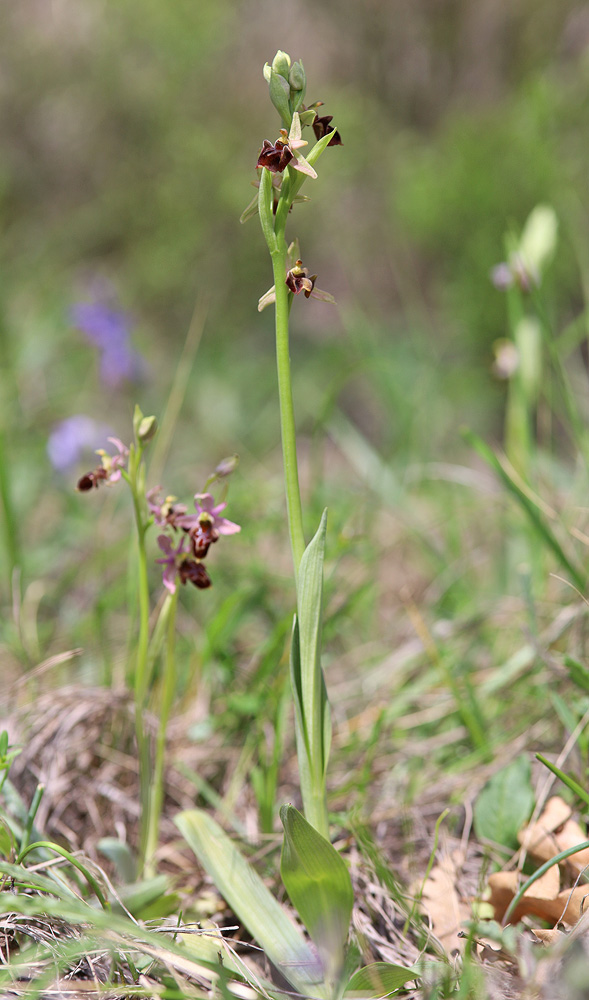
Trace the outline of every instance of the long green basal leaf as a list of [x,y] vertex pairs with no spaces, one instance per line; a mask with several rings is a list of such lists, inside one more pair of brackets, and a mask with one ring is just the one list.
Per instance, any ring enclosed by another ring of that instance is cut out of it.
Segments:
[[328,838],[327,815],[325,801],[325,780],[331,735],[331,726],[326,689],[321,666],[323,568],[327,517],[327,511],[324,511],[318,530],[306,549],[300,562],[297,589],[298,614],[293,637],[293,653],[291,661],[295,699],[300,702],[295,707],[297,723],[301,730],[299,742],[304,744],[308,758],[309,787],[305,786],[301,769],[301,788],[306,818],[324,837]]
[[176,825],[228,904],[270,960],[300,993],[320,998],[325,997],[321,973],[315,956],[299,930],[265,885],[261,878],[218,824],[205,812],[195,809],[183,812],[175,818]]
[[383,997],[399,989],[408,982],[417,978],[418,974],[417,969],[407,968],[399,965],[380,962],[369,965],[357,971],[351,978],[346,987],[343,995],[346,1000],[372,1000],[376,998]]
[[284,837],[281,859],[281,875],[290,899],[302,920],[319,952],[324,966],[326,980],[336,986],[344,964],[345,950],[354,899],[353,889],[349,873],[344,861],[334,847],[306,821],[302,814],[291,805],[285,805],[279,810],[284,829]]

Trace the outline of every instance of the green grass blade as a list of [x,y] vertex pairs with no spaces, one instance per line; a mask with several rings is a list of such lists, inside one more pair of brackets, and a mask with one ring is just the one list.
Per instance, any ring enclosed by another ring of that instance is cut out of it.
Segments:
[[495,472],[522,509],[538,535],[544,543],[554,554],[562,566],[570,575],[573,581],[580,591],[584,591],[587,574],[572,563],[566,554],[557,538],[542,518],[537,507],[530,498],[517,484],[493,450],[477,435],[468,429],[462,432],[466,441],[470,444]]
[[540,753],[536,753],[536,758],[540,761],[554,774],[579,798],[589,807],[589,793],[574,779],[568,775],[551,762]]
[[206,813],[196,809],[183,812],[175,818],[176,825],[231,908],[264,951],[269,959],[299,992],[323,998],[322,978],[318,973],[316,959],[300,931],[270,892],[260,877],[217,823]]

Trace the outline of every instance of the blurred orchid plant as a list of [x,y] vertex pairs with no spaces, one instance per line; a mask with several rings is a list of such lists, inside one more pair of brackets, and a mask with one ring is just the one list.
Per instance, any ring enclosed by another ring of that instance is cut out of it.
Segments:
[[[194,498],[196,513],[188,514],[186,504],[176,503],[176,497],[165,495],[160,485],[146,490],[145,450],[158,430],[155,416],[145,417],[136,405],[133,423],[134,441],[128,446],[116,437],[107,438],[115,454],[97,449],[100,463],[78,480],[77,491],[86,492],[124,480],[131,490],[137,536],[137,580],[139,600],[139,624],[133,676],[135,704],[135,724],[140,766],[141,821],[139,871],[151,875],[154,869],[153,860],[158,843],[159,825],[163,802],[166,731],[176,686],[175,646],[178,585],[189,582],[199,589],[211,587],[211,580],[203,561],[220,536],[238,533],[240,526],[222,516],[227,502],[216,503],[209,492],[197,493]],[[146,539],[147,532],[154,525],[160,529],[158,544],[163,556],[155,560],[162,568],[162,582],[166,592],[156,624],[150,634],[150,594]],[[152,766],[149,742],[143,720],[151,686],[153,667],[165,641],[165,652],[155,754]],[[237,464],[237,456],[223,460],[206,482],[205,490],[231,473]]]

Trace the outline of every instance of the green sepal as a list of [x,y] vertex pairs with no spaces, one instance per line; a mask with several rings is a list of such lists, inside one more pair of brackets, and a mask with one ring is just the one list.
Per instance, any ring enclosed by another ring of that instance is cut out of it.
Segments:
[[267,168],[263,168],[261,171],[258,195],[258,210],[263,231],[270,253],[275,253],[277,249],[277,241],[274,229],[274,217],[272,208],[273,200],[273,196],[272,177],[271,173]]
[[244,224],[246,222],[256,214],[258,213],[258,193],[256,193],[248,205],[243,211],[239,219],[240,223]]
[[273,69],[271,75],[269,86],[271,100],[274,106],[279,113],[284,124],[287,130],[290,129],[291,118],[291,114],[289,102],[290,94],[290,87],[287,80]]
[[144,416],[138,404],[135,404],[133,416],[133,429],[135,440],[139,444],[139,429]]
[[307,126],[312,125],[317,115],[315,109],[308,109],[299,113],[300,121],[303,126]]
[[291,68],[291,60],[289,54],[279,49],[276,53],[272,63],[272,70],[281,76],[287,81],[288,81]]
[[299,109],[303,102],[306,90],[306,77],[303,65],[301,61],[297,61],[292,66],[289,74],[290,94],[291,105],[293,113]]

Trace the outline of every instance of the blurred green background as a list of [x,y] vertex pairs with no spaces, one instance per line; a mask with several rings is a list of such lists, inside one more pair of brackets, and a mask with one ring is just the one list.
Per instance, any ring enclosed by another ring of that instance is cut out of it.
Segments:
[[[589,5],[568,0],[401,0],[353,2],[186,0],[21,0],[0,5],[0,308],[3,436],[26,581],[49,575],[53,612],[76,574],[87,572],[91,589],[99,575],[87,531],[104,504],[72,493],[76,473],[67,478],[53,471],[45,449],[51,428],[72,414],[85,413],[128,440],[133,402],[161,415],[195,308],[205,324],[175,438],[165,486],[178,494],[194,492],[221,457],[237,451],[242,456],[229,516],[259,524],[258,553],[268,563],[263,538],[283,520],[271,309],[258,316],[256,302],[271,282],[269,261],[256,219],[240,226],[239,215],[253,195],[254,166],[263,138],[276,139],[278,123],[261,70],[280,46],[306,64],[309,102],[323,100],[345,143],[322,159],[319,179],[305,186],[313,205],[298,207],[289,232],[300,237],[304,261],[339,302],[337,309],[314,301],[294,303],[292,351],[306,490],[314,499],[313,517],[325,500],[340,504],[334,525],[340,530],[359,505],[356,475],[385,467],[398,484],[411,464],[455,459],[468,453],[457,432],[466,423],[490,438],[501,433],[505,389],[491,374],[493,342],[506,331],[505,301],[488,280],[491,267],[504,258],[504,234],[512,226],[517,232],[537,202],[552,203],[561,221],[561,242],[551,278],[555,323],[564,324],[583,308],[583,289],[589,287],[588,155]],[[133,321],[132,341],[148,365],[139,384],[103,385],[96,350],[71,323],[70,310],[98,281],[105,283]],[[123,537],[107,518],[101,534],[106,572]],[[319,426],[335,444],[332,452],[316,455],[314,432]],[[287,571],[286,552],[276,551],[276,566]],[[385,476],[378,489],[394,499]],[[240,579],[253,573],[246,556]]]

